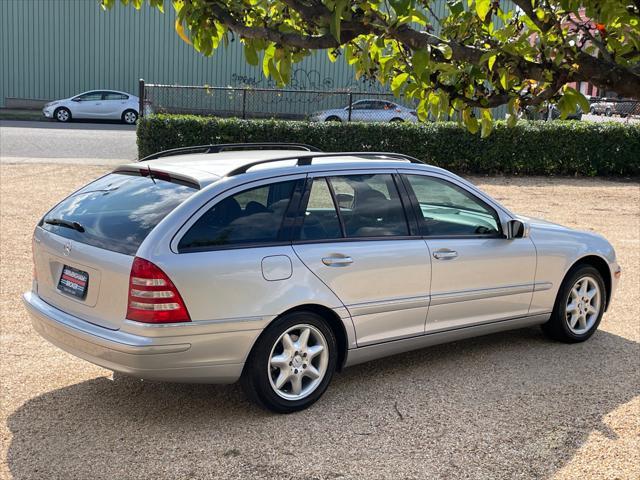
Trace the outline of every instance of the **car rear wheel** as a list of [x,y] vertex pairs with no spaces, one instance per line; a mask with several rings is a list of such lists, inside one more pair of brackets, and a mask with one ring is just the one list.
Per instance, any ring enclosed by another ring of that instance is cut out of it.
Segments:
[[568,343],[575,343],[584,341],[591,337],[596,330],[604,313],[606,298],[604,282],[599,271],[593,267],[586,265],[582,265],[575,268],[568,273],[559,290],[550,320],[541,326],[544,332],[550,338]]
[[138,114],[133,110],[126,110],[122,115],[122,121],[127,124],[132,125],[136,123],[138,118]]
[[389,121],[392,122],[400,123],[405,121],[404,120],[400,118],[399,118],[395,117],[397,118],[393,118]]
[[325,119],[326,122],[332,122],[336,121],[337,122],[341,122],[341,119],[339,117],[335,116],[330,116]]
[[590,107],[590,114],[594,115],[597,114],[595,107],[591,106],[593,107]]
[[59,107],[61,108],[56,109],[54,113],[54,116],[57,121],[65,123],[71,120],[72,116],[70,110],[64,107]]
[[612,115],[612,109],[610,108],[606,108],[604,113],[605,113],[606,116],[611,117]]
[[293,312],[278,319],[261,335],[248,358],[241,381],[242,387],[249,398],[262,407],[278,413],[289,413],[307,408],[321,397],[331,380],[337,361],[337,346],[334,334],[323,318],[312,312]]

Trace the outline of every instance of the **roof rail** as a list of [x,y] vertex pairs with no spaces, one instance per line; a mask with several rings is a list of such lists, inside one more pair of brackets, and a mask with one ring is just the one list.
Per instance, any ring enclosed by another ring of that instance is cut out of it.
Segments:
[[193,153],[201,153],[206,154],[232,150],[298,150],[312,152],[321,152],[318,148],[310,145],[299,143],[272,143],[267,142],[263,143],[238,143],[216,144],[182,147],[166,150],[149,155],[139,160],[141,162],[170,156]]
[[260,160],[243,165],[232,170],[225,175],[228,177],[245,173],[251,168],[258,165],[289,160],[296,160],[296,166],[308,166],[312,164],[313,159],[321,158],[348,157],[356,157],[365,160],[377,159],[380,160],[389,159],[406,161],[412,163],[424,164],[425,163],[411,156],[397,153],[381,152],[321,152],[319,153],[311,152],[307,154],[274,158]]

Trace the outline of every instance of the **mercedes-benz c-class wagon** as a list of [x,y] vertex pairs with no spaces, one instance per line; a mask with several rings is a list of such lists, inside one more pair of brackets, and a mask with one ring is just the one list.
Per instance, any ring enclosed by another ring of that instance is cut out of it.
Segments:
[[33,234],[34,276],[32,290],[23,295],[35,329],[46,339],[70,353],[111,370],[144,379],[186,382],[229,383],[240,380],[249,398],[275,412],[292,412],[309,406],[324,393],[335,371],[358,363],[422,347],[510,329],[539,325],[550,338],[565,342],[583,342],[594,333],[612,298],[620,273],[613,248],[602,236],[516,215],[461,177],[400,154],[367,152],[323,153],[302,144],[244,144],[194,147],[161,152],[136,163],[121,166],[70,195],[44,215]]

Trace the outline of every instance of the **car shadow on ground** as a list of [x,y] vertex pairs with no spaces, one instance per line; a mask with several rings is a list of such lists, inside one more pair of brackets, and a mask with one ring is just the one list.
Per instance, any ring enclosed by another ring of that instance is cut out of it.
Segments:
[[[273,415],[249,404],[238,385],[221,386],[156,383],[129,379],[114,381],[102,377],[48,392],[26,402],[7,421],[12,434],[7,460],[14,479],[55,478],[186,478],[251,477],[324,478],[337,477],[362,478],[363,471],[376,478],[463,478],[495,477],[544,478],[563,468],[594,430],[611,439],[616,436],[603,417],[637,396],[636,372],[638,343],[600,330],[586,344],[566,345],[545,340],[537,328],[530,328],[437,346],[352,367],[337,375],[323,398],[309,410],[290,415]],[[315,459],[302,466],[292,466],[292,455]],[[296,433],[304,433],[302,443]]]

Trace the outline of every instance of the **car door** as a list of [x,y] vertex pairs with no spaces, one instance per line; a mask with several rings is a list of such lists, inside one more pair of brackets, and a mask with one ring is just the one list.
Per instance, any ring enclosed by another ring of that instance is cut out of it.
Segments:
[[109,119],[117,120],[121,119],[122,115],[127,106],[129,96],[122,93],[106,91],[103,95],[103,114],[104,118]]
[[73,118],[101,118],[102,95],[102,91],[93,91],[91,92],[87,92],[73,98],[71,108]]
[[367,100],[359,100],[361,101],[354,102],[352,106],[351,121],[370,121],[372,108],[371,101]]
[[294,243],[294,250],[303,263],[331,289],[350,312],[355,328],[358,347],[370,344],[423,334],[428,307],[428,297],[431,263],[423,240],[418,236],[410,236],[417,226],[409,224],[398,189],[396,176],[389,172],[379,171],[372,173],[354,173],[316,174],[309,177],[297,234]]
[[508,239],[502,234],[502,222],[498,212],[494,207],[454,179],[436,175],[403,174],[403,179],[410,196],[413,200],[421,231],[427,243],[432,259],[432,274],[429,311],[425,329],[427,333],[437,331],[526,316],[529,311],[533,293],[536,264],[536,253],[534,245],[528,237]]

